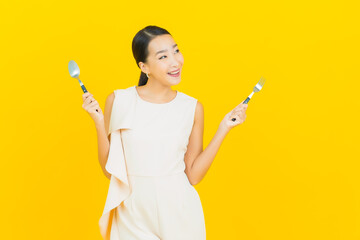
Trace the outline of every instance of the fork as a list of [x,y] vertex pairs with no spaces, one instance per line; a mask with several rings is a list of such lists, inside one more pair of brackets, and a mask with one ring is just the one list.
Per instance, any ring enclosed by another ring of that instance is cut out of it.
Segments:
[[[265,78],[261,77],[258,83],[254,86],[253,91],[246,99],[243,103],[246,104],[248,103],[255,92],[259,92],[262,88],[262,86],[263,86],[265,82]],[[232,121],[236,121],[236,118],[232,118]]]

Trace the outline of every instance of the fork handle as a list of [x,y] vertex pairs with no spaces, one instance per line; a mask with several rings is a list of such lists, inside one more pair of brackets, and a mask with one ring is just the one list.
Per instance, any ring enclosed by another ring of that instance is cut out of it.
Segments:
[[250,97],[247,97],[245,101],[242,103],[246,104],[250,101]]

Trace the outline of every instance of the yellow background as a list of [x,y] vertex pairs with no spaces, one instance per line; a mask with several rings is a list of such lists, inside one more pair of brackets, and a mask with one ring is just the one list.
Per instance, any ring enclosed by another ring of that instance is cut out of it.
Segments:
[[249,103],[246,121],[229,132],[203,182],[195,186],[201,198],[205,215],[208,240],[223,239],[360,239],[359,97],[359,1],[180,1],[66,1],[1,1],[0,9],[1,130],[1,239],[101,239],[98,224],[105,202],[109,181],[103,174],[98,162],[96,132],[92,120],[82,107],[82,91],[77,81],[69,76],[67,67],[69,60],[76,60],[81,70],[80,79],[99,102],[103,110],[106,97],[112,90],[137,85],[140,73],[131,52],[131,42],[136,32],[148,25],[156,25],[167,29],[173,36],[184,56],[185,61],[181,83],[173,88],[196,98],[203,103],[205,111],[204,148],[208,145],[224,115],[248,96],[262,75],[267,80],[261,92],[255,94]]

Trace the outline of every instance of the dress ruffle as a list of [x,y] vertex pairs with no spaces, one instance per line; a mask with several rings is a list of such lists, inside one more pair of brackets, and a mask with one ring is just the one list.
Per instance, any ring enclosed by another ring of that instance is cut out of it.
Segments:
[[107,161],[105,168],[111,175],[108,192],[104,209],[99,221],[100,232],[104,240],[117,239],[117,232],[113,230],[116,229],[117,221],[115,212],[117,207],[131,194],[127,173],[126,162],[121,136],[121,129],[129,129],[133,128],[133,122],[135,111],[136,98],[132,91],[131,92],[129,87],[128,89],[119,89],[114,91],[115,95],[110,119],[108,136],[110,133],[110,147]]

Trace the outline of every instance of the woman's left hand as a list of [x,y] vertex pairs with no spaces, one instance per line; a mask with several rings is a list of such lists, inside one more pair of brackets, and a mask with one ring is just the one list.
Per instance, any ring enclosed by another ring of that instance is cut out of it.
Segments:
[[[220,126],[222,128],[229,130],[238,125],[243,123],[245,121],[246,115],[246,110],[248,106],[248,104],[240,103],[239,105],[235,107],[235,108],[225,115],[224,119],[221,121]],[[235,122],[231,120],[234,118],[236,118]]]

